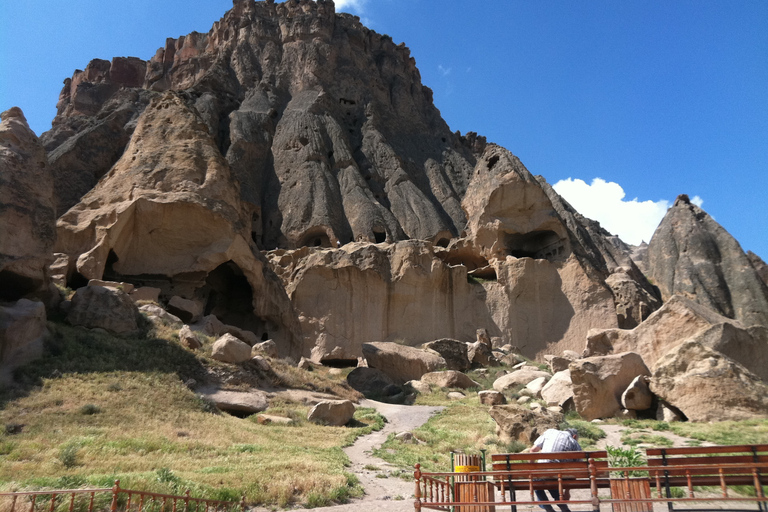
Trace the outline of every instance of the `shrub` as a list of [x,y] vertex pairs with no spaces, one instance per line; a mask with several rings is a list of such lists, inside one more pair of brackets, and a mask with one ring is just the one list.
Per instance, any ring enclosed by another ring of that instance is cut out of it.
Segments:
[[69,444],[61,448],[59,452],[58,457],[59,461],[63,464],[65,468],[70,469],[77,466],[79,464],[78,457],[78,452],[79,450],[77,446],[73,444]]
[[[605,448],[608,453],[609,466],[614,467],[626,467],[641,466],[645,465],[645,460],[641,452],[635,448],[625,448],[609,446]],[[640,471],[631,471],[628,476],[646,476],[648,472]],[[617,471],[610,474],[615,477],[620,477],[625,476],[623,472]]]
[[101,412],[101,408],[98,406],[94,404],[84,404],[79,410],[80,413],[84,415],[92,415],[97,414]]

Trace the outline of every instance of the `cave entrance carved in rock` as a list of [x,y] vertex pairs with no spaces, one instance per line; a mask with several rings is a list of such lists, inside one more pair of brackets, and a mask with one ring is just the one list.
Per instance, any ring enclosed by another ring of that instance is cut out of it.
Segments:
[[205,281],[208,296],[205,309],[205,315],[213,314],[225,324],[232,325],[253,332],[264,340],[265,335],[271,337],[264,320],[255,315],[253,309],[253,290],[247,279],[240,268],[232,260],[220,265],[208,274]]
[[550,230],[542,230],[522,234],[518,233],[512,234],[506,234],[504,242],[508,254],[517,258],[523,258],[528,257],[536,259],[546,259],[550,261],[562,258],[565,252],[565,240],[561,238],[558,234]]

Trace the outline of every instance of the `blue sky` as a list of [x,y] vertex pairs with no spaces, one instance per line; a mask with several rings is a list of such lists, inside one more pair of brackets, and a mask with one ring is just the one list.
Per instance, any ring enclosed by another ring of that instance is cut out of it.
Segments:
[[[475,131],[516,153],[532,173],[543,175],[581,212],[631,243],[648,240],[664,212],[678,194],[687,193],[732,234],[745,248],[768,260],[768,18],[768,2],[761,0],[729,1],[687,0],[536,1],[338,0],[336,9],[358,14],[367,26],[409,46],[425,83],[434,90],[434,101],[452,130]],[[26,0],[0,2],[0,110],[18,104],[38,134],[50,127],[62,81],[93,58],[133,56],[149,59],[166,39],[196,31],[205,32],[232,6],[231,1],[134,0],[118,3],[89,0]]]

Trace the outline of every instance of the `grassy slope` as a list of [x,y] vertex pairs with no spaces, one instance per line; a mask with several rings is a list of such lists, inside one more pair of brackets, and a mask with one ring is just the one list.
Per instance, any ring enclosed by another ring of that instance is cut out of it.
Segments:
[[[284,506],[291,503],[320,504],[361,493],[354,477],[344,472],[347,459],[340,448],[358,436],[382,425],[381,418],[371,410],[357,410],[358,428],[318,426],[305,421],[308,408],[294,403],[275,404],[280,412],[296,418],[294,426],[258,425],[253,417],[243,419],[218,413],[184,384],[192,378],[201,383],[207,372],[224,373],[231,368],[184,349],[176,342],[155,337],[123,339],[57,324],[49,355],[16,373],[23,386],[3,396],[0,423],[8,427],[0,432],[0,489],[73,487],[84,485],[110,486],[113,479],[120,478],[122,487],[174,493],[190,488],[193,495],[222,499],[237,499],[244,494],[248,502]],[[253,376],[253,369],[237,367],[238,380],[266,379],[277,385],[288,381],[303,388],[351,394],[348,388],[317,373],[300,371],[273,360],[274,374]]]

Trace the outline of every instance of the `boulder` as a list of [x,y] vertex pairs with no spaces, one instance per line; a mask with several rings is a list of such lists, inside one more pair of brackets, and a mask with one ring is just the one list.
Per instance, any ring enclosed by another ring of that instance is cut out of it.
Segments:
[[729,319],[704,306],[688,298],[677,295],[670,298],[663,306],[648,317],[642,324],[631,330],[612,329],[606,330],[591,330],[587,338],[587,344],[583,355],[587,357],[632,351],[638,353],[650,368],[654,368],[656,361],[667,352],[692,336],[716,324],[729,322]]
[[491,347],[487,344],[481,341],[477,341],[473,343],[467,343],[467,355],[472,367],[484,367],[499,366],[499,362],[493,354]]
[[181,327],[183,323],[179,318],[167,312],[166,310],[159,306],[154,304],[146,304],[138,307],[139,311],[144,314],[154,323],[159,322]]
[[573,386],[570,375],[570,370],[565,370],[555,373],[552,377],[541,390],[541,396],[549,406],[559,406],[570,410],[573,406]]
[[46,310],[43,303],[26,299],[21,299],[16,302],[6,305],[0,305],[0,384],[6,384],[11,380],[12,370],[22,365],[30,362],[42,356],[45,340],[49,333],[47,326]]
[[457,392],[453,391],[455,392],[450,392],[446,395],[449,400],[460,400],[466,398],[466,397],[467,396],[460,392]]
[[262,372],[271,372],[271,366],[268,360],[262,356],[256,355],[257,356],[252,356],[250,360],[250,364],[254,366],[257,369]]
[[134,302],[145,301],[157,303],[159,302],[159,297],[161,292],[160,288],[145,286],[134,289],[129,295]]
[[496,379],[493,384],[493,389],[497,391],[502,392],[512,388],[522,388],[535,379],[542,378],[549,379],[551,374],[534,367],[526,366]]
[[385,396],[384,391],[386,389],[392,390],[395,385],[394,381],[383,372],[375,368],[359,367],[352,370],[347,376],[347,383],[354,389],[360,392],[367,397],[378,397]]
[[589,420],[611,417],[621,411],[621,395],[638,375],[651,375],[650,371],[639,354],[632,352],[626,352],[620,354],[590,357],[573,362],[569,367],[571,379],[573,384],[574,402],[576,410],[584,419]]
[[431,389],[429,385],[425,383],[420,380],[412,380],[405,383],[404,386],[405,388],[409,388],[416,392],[420,394],[426,394],[431,393]]
[[192,350],[196,350],[202,347],[202,343],[196,333],[190,329],[189,325],[184,325],[180,330],[178,334],[179,340],[181,344],[188,348]]
[[452,339],[445,338],[424,344],[424,348],[438,353],[446,361],[447,369],[452,370],[463,371],[471,368],[471,363],[468,357],[468,350],[467,343]]
[[316,404],[309,412],[307,417],[308,421],[333,426],[342,426],[348,423],[353,417],[355,410],[354,404],[348,400],[324,400]]
[[213,345],[211,357],[222,362],[237,364],[247,361],[251,359],[251,347],[247,344],[230,334],[225,334],[216,340]]
[[550,355],[546,355],[544,358],[553,373],[553,374],[562,371],[567,370],[570,363],[576,360],[580,357],[575,352],[571,351],[566,351],[562,356]]
[[564,415],[543,409],[534,411],[522,405],[510,404],[490,407],[489,414],[496,423],[496,433],[502,443],[508,443],[516,441],[529,445],[548,429],[557,427],[563,420]]
[[649,388],[650,377],[646,375],[640,375],[633,380],[621,396],[621,404],[624,409],[642,411],[649,409],[652,405],[653,399],[653,395]]
[[493,345],[487,329],[481,328],[476,330],[476,342],[480,342],[486,345],[493,350]]
[[531,396],[536,397],[540,397],[542,390],[550,378],[550,376],[544,377],[543,376],[537,378],[530,382],[526,385],[526,389],[531,392]]
[[265,425],[290,425],[294,423],[294,420],[290,418],[282,416],[265,414],[259,414],[256,419],[258,424]]
[[14,106],[0,115],[0,168],[2,175],[0,182],[0,278],[0,301],[14,301],[27,296],[44,296],[48,287],[47,266],[52,260],[53,247],[56,237],[55,225],[56,217],[54,200],[53,175],[47,159],[45,149],[28,125],[20,108]]
[[166,309],[172,314],[180,318],[186,324],[197,322],[202,316],[203,310],[203,306],[199,301],[190,300],[177,296],[173,296],[169,301]]
[[656,414],[656,419],[659,421],[671,422],[678,421],[684,421],[685,417],[681,411],[674,407],[669,404],[659,400],[657,409]]
[[478,397],[481,404],[489,406],[502,405],[507,403],[506,397],[501,393],[497,391],[489,390],[486,390],[478,392]]
[[611,288],[615,299],[619,328],[624,329],[634,328],[647,318],[650,314],[661,306],[661,301],[659,297],[625,271],[619,270],[610,275],[606,280],[606,284]]
[[98,286],[87,286],[77,290],[71,300],[71,306],[66,318],[71,325],[103,329],[113,334],[122,335],[137,335],[139,331],[139,310],[126,293],[118,289]]
[[241,414],[254,414],[266,410],[268,407],[267,395],[263,392],[254,390],[250,391],[234,391],[217,389],[204,392],[200,392],[201,396],[214,403],[218,409],[225,412]]
[[448,370],[446,371],[430,372],[423,375],[420,380],[424,383],[437,386],[441,388],[460,388],[464,389],[481,387],[481,385],[462,373],[454,370]]
[[118,289],[124,292],[129,295],[135,291],[134,285],[130,283],[110,281],[108,281],[97,279],[92,279],[88,281],[87,286],[99,286]]
[[648,245],[648,265],[651,277],[659,288],[664,299],[677,295],[682,295],[728,318],[738,320],[745,326],[759,325],[768,326],[768,288],[737,241],[709,215],[690,201],[687,195],[680,195],[662,220]]
[[268,340],[263,342],[254,344],[252,347],[252,355],[264,355],[268,357],[274,358],[278,358],[278,352],[276,344],[273,340]]
[[386,374],[397,384],[401,384],[407,381],[420,379],[424,374],[446,367],[446,362],[438,353],[428,350],[423,350],[393,343],[381,342],[363,344],[362,349],[369,366],[380,370]]
[[743,366],[722,354],[696,341],[688,341],[666,354],[658,363],[650,384],[650,390],[662,400],[678,409],[691,421],[736,421],[757,418],[765,418],[768,414],[768,385]]

